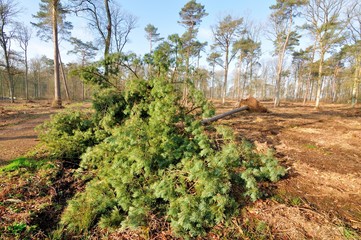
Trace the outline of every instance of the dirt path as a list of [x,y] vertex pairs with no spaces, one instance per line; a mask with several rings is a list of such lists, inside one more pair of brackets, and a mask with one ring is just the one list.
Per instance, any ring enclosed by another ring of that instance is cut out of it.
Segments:
[[38,125],[49,119],[50,115],[56,111],[52,109],[46,103],[20,103],[12,104],[1,102],[0,105],[0,147],[1,151],[0,160],[0,166],[5,164],[9,161],[21,156],[38,144],[37,134],[34,128]]
[[[270,225],[278,237],[289,239],[345,239],[348,229],[361,234],[361,108],[351,109],[346,105],[323,105],[322,109],[316,110],[311,106],[303,106],[299,104],[284,104],[279,108],[275,109],[266,103],[270,113],[251,113],[243,112],[234,117],[221,121],[227,125],[232,126],[239,138],[246,138],[254,141],[261,151],[267,147],[274,149],[276,155],[284,165],[289,168],[289,175],[277,184],[276,198],[280,201],[261,201],[256,204],[251,212],[254,216]],[[219,109],[220,112],[229,110],[233,103]],[[359,239],[352,237],[348,239]]]

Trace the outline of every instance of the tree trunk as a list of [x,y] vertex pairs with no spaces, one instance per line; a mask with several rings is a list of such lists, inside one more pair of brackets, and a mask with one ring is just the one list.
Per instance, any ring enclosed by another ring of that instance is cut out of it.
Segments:
[[313,100],[313,96],[314,90],[315,81],[313,79],[310,83],[310,90],[308,100],[311,101]]
[[26,100],[29,100],[29,96],[28,92],[29,94],[28,85],[28,65],[27,52],[27,48],[24,52],[25,56],[25,81],[24,79],[25,83],[24,81],[25,85],[25,96]]
[[10,62],[7,50],[4,54],[5,55],[6,67],[6,71],[8,76],[9,88],[10,97],[11,103],[14,103],[14,82],[13,75],[11,73]]
[[352,90],[352,95],[351,106],[354,108],[357,103],[358,91],[359,80],[361,68],[360,65],[360,60],[356,61],[356,66],[354,78]]
[[3,74],[0,73],[0,90],[1,96],[0,97],[3,98],[4,98],[4,85],[3,78]]
[[297,100],[298,98],[299,93],[300,81],[298,76],[296,72],[295,75],[295,87],[293,93],[293,97],[291,94],[291,98],[294,100]]
[[357,101],[358,97],[359,99],[360,87],[358,82],[358,86],[356,90],[356,100],[355,104],[357,104],[358,100]]
[[14,91],[15,87],[13,76],[11,73],[10,68],[8,68],[7,71],[8,72],[9,84],[10,95],[11,103],[12,103],[16,102],[14,100]]
[[58,1],[60,0],[53,0],[52,13],[53,42],[54,54],[54,99],[51,107],[60,108],[62,107],[61,93],[60,88],[60,80],[59,61],[58,40]]
[[[274,107],[279,107],[280,105],[280,88],[282,75],[283,67],[283,60],[286,47],[286,43],[287,45],[286,41],[283,46],[282,50],[279,54],[278,62],[277,67],[277,74],[276,81],[275,94],[274,103]],[[287,41],[288,39],[288,35],[286,39]]]
[[357,88],[358,90],[357,78],[355,78],[353,83],[352,90],[352,95],[351,104],[352,108],[354,108],[357,102]]
[[309,73],[306,82],[307,80],[306,85],[306,87],[304,91],[303,104],[304,106],[309,96],[307,95],[309,95],[309,91],[312,91],[310,90],[311,84],[311,73]]
[[[256,85],[253,81],[253,61],[251,58],[250,64],[250,68],[249,73],[250,71],[249,78],[249,82],[250,84],[248,90],[249,95],[253,96],[256,92]],[[252,87],[252,86],[254,86],[254,92]]]
[[224,76],[223,92],[222,97],[222,104],[226,103],[225,102],[226,97],[227,93],[227,85],[228,73],[229,61],[228,63],[229,55],[229,46],[227,46],[226,51],[225,61]]
[[333,81],[332,90],[332,103],[336,103],[337,97],[337,79],[335,79],[334,83]]
[[242,54],[241,52],[239,62],[238,73],[238,77],[237,75],[238,80],[237,95],[237,99],[240,100],[242,98],[241,91],[242,74]]
[[305,83],[306,81],[304,77],[300,77],[301,80],[302,78],[301,83],[301,85],[299,89],[299,96],[298,94],[299,98],[300,99],[304,93],[305,89]]
[[241,98],[243,99],[245,96],[245,89],[246,91],[245,87],[246,89],[247,79],[248,70],[249,66],[248,68],[249,64],[247,62],[246,64],[246,68],[244,73],[244,77],[242,89]]
[[262,98],[264,101],[267,97],[267,77],[265,76],[263,77],[264,79],[262,90]]
[[276,85],[275,92],[274,107],[276,107],[280,106],[280,89],[281,75],[279,74],[277,74]]
[[286,38],[284,43],[282,46],[281,52],[278,53],[279,56],[277,68],[276,89],[274,103],[274,107],[276,107],[280,106],[280,85],[282,76],[284,57],[285,53],[288,46],[289,40],[292,30],[291,28],[293,21],[292,13],[291,12],[289,21],[289,26],[290,26],[287,32]]
[[225,117],[241,111],[247,110],[250,108],[247,106],[243,106],[243,107],[232,110],[219,115],[217,115],[213,117],[205,119],[200,122],[203,124],[207,124],[218,120]]
[[190,78],[189,79],[189,74],[190,56],[189,49],[190,51],[189,46],[186,53],[186,63],[185,76],[183,86],[183,102],[184,100],[187,105],[188,99],[188,82]]
[[[9,91],[11,103],[14,103],[14,89],[13,76],[11,73],[10,61],[9,57],[9,53],[10,49],[8,49],[8,47],[7,43],[8,39],[2,39],[1,44],[2,44],[1,46],[3,50],[3,54],[5,59],[5,68],[8,79],[7,78],[9,85]],[[2,35],[2,38],[6,38],[5,33],[3,37]]]
[[212,68],[212,79],[210,93],[210,98],[212,101],[214,93],[214,88],[215,72],[215,63],[213,63]]
[[58,48],[58,52],[59,60],[60,68],[62,75],[63,82],[65,90],[66,96],[68,101],[70,101],[70,97],[69,90],[67,83],[67,81],[64,70],[63,64],[61,58],[61,56]]
[[40,79],[41,81],[40,76],[40,69],[39,72],[37,76],[37,84],[38,82],[37,87],[37,98],[40,98],[41,96],[41,83]]
[[320,105],[320,101],[322,88],[323,67],[324,55],[324,51],[321,51],[320,61],[319,66],[318,79],[317,86],[317,90],[316,101],[315,108],[318,109]]
[[282,76],[283,67],[284,55],[288,44],[289,34],[288,34],[285,42],[279,55],[277,67],[277,74],[276,81],[275,94],[274,103],[274,107],[279,107],[280,105],[280,88]]
[[233,91],[232,96],[233,94],[233,99],[239,99],[238,96],[239,80],[239,67],[237,67],[236,72],[237,70],[233,86]]
[[[104,59],[105,59],[109,56],[110,50],[111,41],[112,29],[112,22],[111,13],[109,5],[109,0],[104,0],[105,9],[107,18],[107,33],[105,41],[104,55]],[[109,72],[109,68],[108,65],[105,65],[105,76],[108,76]]]

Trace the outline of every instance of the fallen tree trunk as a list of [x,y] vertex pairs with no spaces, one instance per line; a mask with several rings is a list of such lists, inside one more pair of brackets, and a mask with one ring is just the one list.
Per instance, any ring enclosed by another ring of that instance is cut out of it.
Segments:
[[248,106],[244,106],[239,108],[238,108],[224,113],[219,115],[217,115],[213,117],[202,120],[201,123],[204,125],[218,120],[225,117],[241,111],[248,110],[249,108]]

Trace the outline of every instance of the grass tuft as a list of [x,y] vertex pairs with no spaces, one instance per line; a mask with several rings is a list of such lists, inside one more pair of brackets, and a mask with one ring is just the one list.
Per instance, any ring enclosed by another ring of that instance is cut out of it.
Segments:
[[18,170],[22,168],[25,168],[29,170],[35,170],[40,168],[43,167],[48,160],[38,160],[22,157],[21,157],[12,161],[7,165],[3,167],[0,168],[0,172],[9,172]]

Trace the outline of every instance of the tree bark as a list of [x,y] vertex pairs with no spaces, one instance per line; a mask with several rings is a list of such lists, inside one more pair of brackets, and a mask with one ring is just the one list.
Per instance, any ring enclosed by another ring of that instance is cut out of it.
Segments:
[[237,73],[238,77],[237,75],[238,80],[237,97],[238,100],[242,98],[243,96],[243,88],[242,91],[242,96],[241,94],[241,90],[242,74],[242,65],[243,57],[241,52],[239,59],[238,74]]
[[59,63],[60,67],[60,68],[62,75],[62,77],[64,85],[66,96],[68,101],[70,101],[70,97],[69,90],[67,83],[66,75],[65,74],[63,64],[61,58],[60,52],[58,48]]
[[[2,38],[1,42],[1,46],[3,50],[4,53],[3,53],[5,60],[5,69],[7,74],[9,86],[9,90],[11,103],[14,103],[14,81],[13,76],[11,72],[10,59],[10,49],[8,49],[8,41],[10,40],[6,39],[6,36],[4,32]],[[3,28],[2,31],[4,31]]]
[[320,105],[320,100],[321,96],[322,86],[323,64],[325,52],[322,49],[320,59],[318,76],[317,89],[316,101],[315,108],[318,109]]
[[250,108],[247,106],[243,106],[243,107],[232,110],[219,115],[213,116],[215,117],[205,119],[200,122],[204,125],[205,124],[207,124],[213,122],[225,117],[241,111],[247,110]]
[[[109,56],[110,50],[111,41],[112,29],[112,20],[110,8],[109,4],[109,0],[104,0],[105,9],[107,18],[107,33],[105,41],[104,58],[105,59]],[[104,75],[107,76],[108,76],[109,72],[109,66],[107,65],[105,65],[105,71]]]
[[226,50],[225,60],[224,77],[223,91],[222,98],[222,104],[226,103],[225,102],[226,97],[227,93],[227,85],[228,75],[229,59],[229,45],[227,45]]
[[354,78],[352,90],[352,94],[351,105],[353,109],[357,103],[358,87],[359,83],[360,71],[360,62],[358,59],[356,66]]
[[304,105],[305,105],[307,100],[309,96],[309,91],[312,91],[310,90],[311,84],[311,71],[308,75],[306,82],[306,87],[304,91],[303,104]]
[[58,1],[60,0],[53,0],[52,5],[53,3],[52,10],[52,18],[53,38],[54,58],[54,99],[51,107],[60,108],[62,107],[61,93],[60,88],[60,80],[59,61],[58,40]]
[[24,52],[25,56],[24,55],[25,65],[25,81],[24,79],[25,83],[25,94],[26,100],[29,100],[29,96],[28,83],[28,63],[27,48],[26,49]]
[[214,96],[214,88],[215,72],[215,63],[213,63],[212,68],[212,79],[210,93],[210,99],[212,100]]
[[14,93],[15,88],[14,84],[15,85],[14,81],[13,76],[11,73],[10,67],[7,67],[7,69],[9,80],[9,87],[10,93],[11,103],[14,103],[15,102],[15,98]]
[[246,65],[246,69],[245,67],[244,77],[241,96],[240,98],[242,99],[245,98],[245,94],[247,82],[247,77],[249,68],[249,64],[247,62]]
[[277,75],[276,82],[276,89],[274,103],[274,107],[279,107],[280,105],[280,87],[282,76],[284,60],[284,58],[288,45],[291,33],[292,33],[292,26],[293,22],[292,11],[291,12],[289,22],[289,26],[290,26],[287,31],[287,33],[285,41],[282,46],[281,52],[278,53]]

